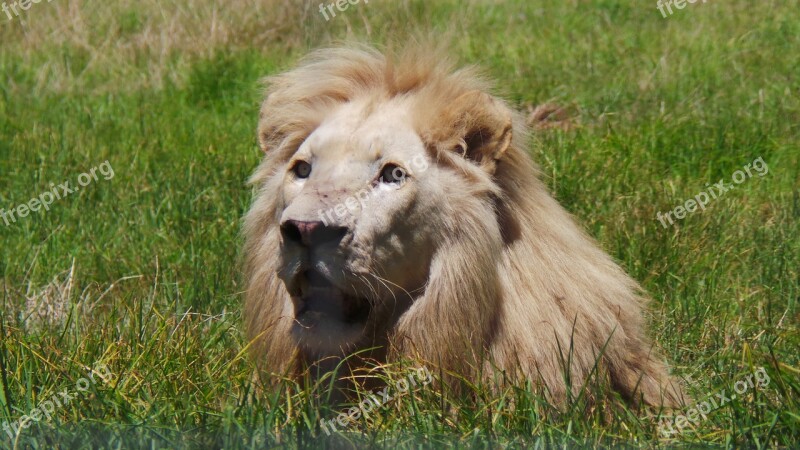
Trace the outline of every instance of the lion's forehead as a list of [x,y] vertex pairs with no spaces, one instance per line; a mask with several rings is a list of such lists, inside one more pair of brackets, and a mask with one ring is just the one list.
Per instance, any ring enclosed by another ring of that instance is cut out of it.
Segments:
[[422,141],[415,129],[407,108],[397,103],[388,103],[377,105],[360,102],[343,104],[331,112],[300,147],[300,151],[307,152],[316,157],[340,159],[344,158],[371,161],[386,157],[409,157],[425,150]]

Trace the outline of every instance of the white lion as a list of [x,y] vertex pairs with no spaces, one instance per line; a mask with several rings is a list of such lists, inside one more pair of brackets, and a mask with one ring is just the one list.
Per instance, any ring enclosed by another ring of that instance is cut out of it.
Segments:
[[546,390],[555,402],[563,402],[568,391],[577,393],[594,372],[630,401],[672,406],[681,404],[682,392],[644,334],[642,312],[645,302],[637,284],[577,226],[574,220],[549,194],[525,148],[526,130],[518,115],[502,101],[488,94],[488,85],[470,69],[453,70],[445,58],[412,49],[391,59],[369,48],[339,48],[313,52],[297,69],[269,78],[268,95],[261,108],[258,137],[265,156],[251,180],[260,190],[246,218],[246,319],[254,356],[266,372],[299,376],[312,366],[318,376],[355,351],[374,348],[349,362],[351,369],[367,358],[385,362],[398,357],[416,358],[469,378],[486,376],[493,365],[518,380],[529,379]]

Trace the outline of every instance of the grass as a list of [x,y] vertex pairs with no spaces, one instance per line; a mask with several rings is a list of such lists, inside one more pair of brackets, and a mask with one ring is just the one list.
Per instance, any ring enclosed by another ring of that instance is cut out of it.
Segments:
[[[0,222],[0,424],[14,422],[63,389],[73,392],[89,367],[102,363],[115,375],[109,383],[99,382],[12,441],[0,428],[0,447],[193,448],[197,447],[260,448],[264,446],[497,447],[709,445],[727,447],[795,447],[800,444],[800,274],[800,124],[800,2],[779,0],[694,3],[664,19],[651,2],[594,0],[558,2],[403,1],[359,3],[326,23],[314,4],[229,2],[123,1],[92,5],[58,1],[37,3],[13,21],[0,15],[0,205],[8,210],[94,167],[108,160],[115,173],[7,226]],[[763,366],[771,383],[748,392],[671,437],[659,436],[656,417],[636,410],[585,409],[580,399],[565,413],[550,410],[529,388],[512,386],[497,396],[481,385],[466,400],[422,387],[330,438],[319,428],[319,419],[334,419],[341,410],[319,406],[314,387],[287,385],[284,391],[268,395],[255,390],[241,325],[240,219],[252,197],[245,181],[260,159],[255,140],[260,77],[288,67],[309,49],[348,37],[384,45],[421,34],[442,36],[462,62],[479,64],[498,81],[498,91],[519,108],[550,102],[569,107],[575,127],[537,131],[531,149],[555,195],[651,295],[651,333],[699,401],[735,384]],[[766,175],[749,178],[699,211],[665,228],[655,218],[737,171],[760,156],[770,168]]]

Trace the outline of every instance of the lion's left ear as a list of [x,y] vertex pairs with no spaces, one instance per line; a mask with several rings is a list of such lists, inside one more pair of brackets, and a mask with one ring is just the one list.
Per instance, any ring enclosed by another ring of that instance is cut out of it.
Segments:
[[456,136],[461,137],[454,149],[481,166],[493,169],[496,161],[500,159],[511,143],[512,135],[512,117],[507,108],[491,96],[483,92],[476,90],[462,95],[456,99],[451,110],[458,116],[454,122]]

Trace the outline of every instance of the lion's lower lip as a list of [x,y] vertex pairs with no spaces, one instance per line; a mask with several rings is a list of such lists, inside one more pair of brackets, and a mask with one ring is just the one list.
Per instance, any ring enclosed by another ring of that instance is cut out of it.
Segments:
[[304,271],[303,275],[307,281],[310,288],[321,289],[335,289],[334,285],[329,279],[319,272],[315,270],[309,270],[305,272]]
[[316,317],[325,317],[345,322],[351,323],[362,322],[366,320],[370,312],[369,303],[364,299],[348,296],[344,296],[339,293],[331,293],[331,295],[306,297],[299,299],[300,306],[296,313],[296,317],[312,315]]

